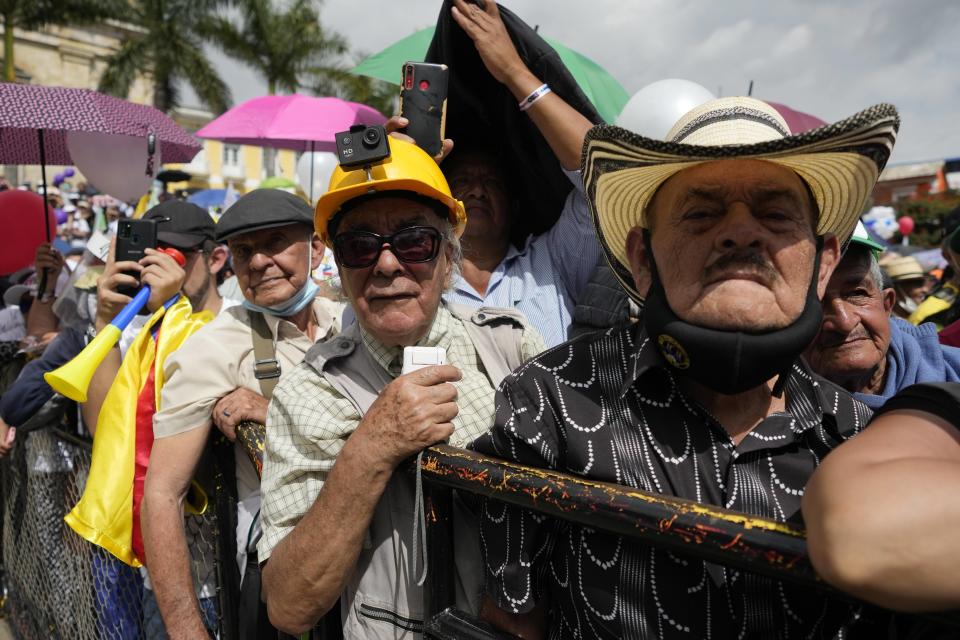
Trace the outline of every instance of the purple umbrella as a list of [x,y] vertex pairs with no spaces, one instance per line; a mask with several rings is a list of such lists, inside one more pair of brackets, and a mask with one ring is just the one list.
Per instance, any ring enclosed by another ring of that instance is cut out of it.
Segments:
[[[143,137],[150,145],[159,144],[163,158],[170,162],[188,162],[202,149],[201,144],[162,112],[150,106],[136,104],[90,90],[9,83],[0,83],[0,164],[41,164],[41,184],[47,194],[46,163],[66,165],[73,164],[66,142],[67,132],[74,131]],[[47,221],[47,238],[50,230]],[[41,287],[45,284],[41,275]]]
[[[72,164],[66,141],[66,131],[80,131],[140,137],[155,136],[165,162],[189,162],[202,148],[202,144],[175,123],[170,117],[152,106],[137,104],[90,90],[7,83],[0,83],[0,163],[13,164]],[[40,134],[44,141],[43,147],[39,144]]]
[[[312,163],[314,151],[335,151],[335,134],[348,129],[355,124],[371,125],[384,123],[386,118],[376,110],[366,105],[330,97],[313,97],[294,94],[283,96],[265,96],[252,99],[234,107],[198,131],[197,137],[217,140],[230,144],[241,144],[293,150],[301,152],[310,152]],[[309,197],[313,199],[311,180]]]
[[767,103],[776,109],[788,124],[790,131],[794,135],[826,125],[828,123],[817,117],[803,112],[797,111],[785,105],[767,101]]

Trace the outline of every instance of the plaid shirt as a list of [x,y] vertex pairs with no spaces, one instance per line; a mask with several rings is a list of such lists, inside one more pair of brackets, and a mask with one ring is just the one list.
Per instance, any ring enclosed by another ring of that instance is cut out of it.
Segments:
[[[260,561],[266,560],[275,547],[296,525],[314,503],[340,451],[363,417],[357,408],[309,364],[301,363],[295,370],[285,375],[275,390],[269,407],[262,486],[263,499],[261,511],[263,534],[258,548]],[[463,377],[457,382],[459,414],[453,420],[455,430],[449,441],[453,446],[464,446],[492,427],[494,415],[494,388],[462,323],[441,304],[429,333],[418,345],[445,348],[448,363],[461,370]],[[363,345],[383,369],[386,380],[399,376],[402,366],[403,348],[385,346],[361,330]],[[543,340],[536,331],[528,329],[523,332],[521,349],[524,360],[543,350]]]

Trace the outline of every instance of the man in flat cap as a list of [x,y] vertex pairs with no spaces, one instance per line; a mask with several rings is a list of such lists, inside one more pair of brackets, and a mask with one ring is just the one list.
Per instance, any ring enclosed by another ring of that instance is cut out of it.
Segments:
[[[807,479],[825,455],[864,426],[871,411],[842,389],[813,374],[799,356],[820,328],[820,298],[872,187],[891,152],[899,121],[893,106],[879,105],[833,125],[794,136],[770,104],[739,96],[706,102],[681,118],[662,142],[610,126],[595,127],[588,133],[584,156],[584,182],[603,250],[626,291],[645,307],[641,323],[584,336],[541,354],[499,387],[495,428],[474,443],[475,449],[499,457],[801,525],[800,501]],[[685,557],[636,541],[488,500],[480,516],[486,574],[485,616],[506,631],[529,638],[828,638],[840,635],[858,618],[854,607],[773,579]]]
[[[244,420],[265,424],[267,406],[275,383],[298,364],[314,342],[332,336],[339,327],[340,306],[317,296],[317,286],[311,276],[323,254],[323,245],[313,231],[313,211],[304,201],[281,190],[260,189],[243,196],[223,215],[217,226],[217,240],[227,243],[245,302],[229,309],[191,337],[166,363],[160,409],[154,419],[154,446],[146,481],[142,517],[147,563],[166,628],[171,638],[204,638],[206,634],[192,586],[183,523],[182,504],[212,430],[215,426],[228,433]],[[255,548],[259,535],[260,484],[257,470],[238,445],[234,447],[238,498],[237,531],[238,566],[251,601],[241,609],[241,634],[257,638],[259,586]]]

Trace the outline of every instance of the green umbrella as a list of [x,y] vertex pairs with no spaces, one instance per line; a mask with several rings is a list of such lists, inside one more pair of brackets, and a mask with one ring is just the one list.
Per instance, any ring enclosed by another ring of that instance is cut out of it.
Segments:
[[273,176],[265,179],[260,183],[259,188],[290,189],[296,189],[298,185],[292,180],[282,176]]
[[[613,122],[619,114],[630,97],[617,80],[595,62],[583,55],[549,38],[544,38],[556,51],[584,93],[591,101],[602,117],[608,122]],[[354,68],[351,73],[375,78],[395,84],[400,83],[402,65],[409,61],[423,61],[434,34],[434,27],[426,27],[395,43],[382,51],[367,58]]]

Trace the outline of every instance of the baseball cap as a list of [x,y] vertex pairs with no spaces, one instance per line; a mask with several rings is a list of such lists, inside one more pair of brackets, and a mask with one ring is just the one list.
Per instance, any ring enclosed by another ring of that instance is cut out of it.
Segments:
[[195,248],[208,240],[215,241],[215,225],[209,213],[196,205],[178,200],[169,200],[152,208],[144,215],[143,219],[158,219],[157,234],[158,241],[179,249],[184,250]]

